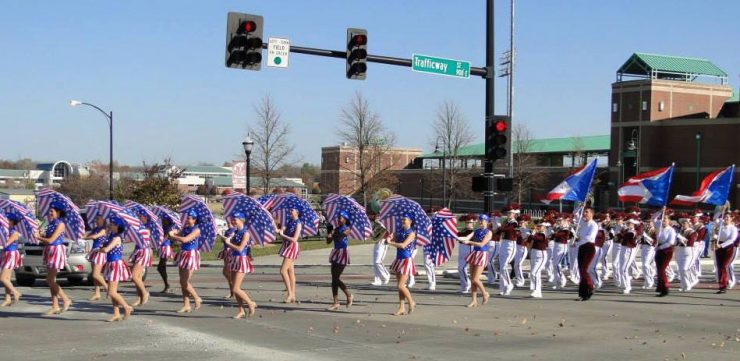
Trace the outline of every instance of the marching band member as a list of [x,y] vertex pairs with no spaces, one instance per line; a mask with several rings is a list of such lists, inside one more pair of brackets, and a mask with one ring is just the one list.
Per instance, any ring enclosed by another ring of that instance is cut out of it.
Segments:
[[620,269],[621,269],[620,259],[620,255],[622,252],[622,243],[624,234],[626,230],[625,218],[625,214],[618,214],[614,228],[615,235],[612,247],[612,268],[614,276],[614,282],[616,287],[621,288],[622,286],[622,281]]
[[134,251],[131,255],[128,260],[132,265],[132,280],[135,285],[138,298],[131,306],[135,307],[146,304],[149,298],[149,293],[146,289],[143,279],[143,275],[146,269],[152,266],[152,258],[151,241],[152,229],[157,226],[154,223],[145,212],[141,212],[138,216],[142,224],[145,233],[146,245],[141,246],[137,244]]
[[163,280],[164,286],[162,293],[170,293],[170,285],[168,281],[167,268],[167,261],[174,259],[174,254],[172,250],[170,238],[169,237],[169,233],[174,229],[175,225],[171,223],[166,217],[161,217],[162,226],[164,232],[162,241],[158,247],[158,251],[159,261],[157,266],[157,270]]
[[642,264],[642,271],[644,278],[642,289],[650,289],[654,287],[655,273],[654,269],[655,251],[655,240],[657,236],[657,231],[651,218],[648,222],[648,225],[639,240],[640,246],[640,257]]
[[635,215],[626,220],[627,228],[623,234],[621,251],[620,254],[620,278],[624,294],[629,294],[631,291],[631,285],[632,277],[631,270],[637,253],[635,249],[637,245],[637,241],[639,236],[636,226],[640,224],[640,222]]
[[715,257],[717,265],[718,285],[719,290],[716,292],[719,294],[725,294],[728,286],[728,270],[730,262],[734,260],[735,243],[738,237],[738,229],[733,221],[733,214],[729,212],[726,212],[720,225],[720,229],[717,242],[717,247],[715,251]]
[[704,216],[702,212],[697,209],[694,214],[692,225],[697,233],[697,239],[694,244],[693,256],[691,263],[691,270],[695,283],[692,287],[697,285],[702,274],[701,265],[701,257],[705,250],[706,244],[704,241],[705,237],[706,239],[707,229],[704,223]]
[[[496,270],[498,269],[495,265],[498,255],[500,241],[500,237],[496,230],[501,226],[500,221],[502,217],[501,213],[498,211],[493,211],[490,216],[491,218],[490,227],[493,232],[492,238],[489,242],[489,263],[487,269],[487,282],[489,285],[493,285],[496,279],[497,274]],[[475,217],[471,214],[470,219],[474,221]]]
[[169,231],[171,240],[181,243],[181,249],[176,258],[176,262],[178,266],[181,289],[182,292],[183,306],[177,313],[188,313],[192,312],[190,305],[190,296],[194,301],[196,311],[201,307],[202,300],[196,292],[191,282],[193,271],[199,270],[200,266],[199,239],[201,232],[197,225],[198,213],[192,210],[187,213],[183,228],[178,234],[173,230]]
[[[595,252],[594,261],[592,262],[592,266],[593,270],[591,270],[592,274],[598,276],[592,280],[596,289],[600,289],[602,286],[602,276],[599,276],[597,269],[597,267],[601,260],[602,249],[606,241],[607,236],[607,232],[604,227],[604,221],[607,219],[608,215],[601,213],[597,213],[593,218],[596,223],[597,221],[598,230],[596,235],[594,244],[595,248]],[[606,273],[606,268],[602,269],[602,274]]]
[[21,221],[21,216],[15,213],[9,213],[6,215],[9,225],[9,233],[6,240],[3,245],[3,249],[0,253],[0,283],[2,283],[5,289],[5,301],[0,306],[5,307],[17,304],[22,295],[13,285],[11,281],[11,274],[16,269],[22,266],[22,258],[17,248],[17,241],[19,240],[20,234],[16,229],[17,224]]
[[499,281],[500,295],[504,296],[509,295],[514,287],[510,275],[508,268],[509,263],[513,260],[515,253],[516,240],[520,235],[519,224],[517,220],[517,216],[520,212],[518,206],[510,205],[507,210],[507,223],[498,228],[497,232],[501,239],[498,252],[499,258]]
[[538,231],[529,236],[532,247],[530,254],[531,265],[530,274],[530,289],[532,290],[531,297],[536,298],[542,298],[542,277],[541,272],[545,265],[547,260],[548,237],[547,232],[550,223],[544,220],[537,225]]
[[605,232],[605,238],[597,257],[598,257],[597,261],[601,266],[601,280],[600,285],[613,274],[608,261],[608,257],[612,249],[615,235],[612,225],[612,217],[614,212],[610,210],[604,213],[604,218],[601,223],[601,227]]
[[523,215],[521,218],[520,234],[516,241],[514,263],[513,267],[516,281],[516,287],[523,287],[525,283],[524,275],[522,268],[524,261],[527,257],[528,251],[528,246],[530,231],[528,227],[528,223],[532,218],[528,215]]
[[680,292],[690,291],[695,283],[694,282],[693,274],[690,269],[692,264],[694,245],[697,239],[697,233],[692,227],[690,219],[684,214],[679,221],[681,225],[681,230],[677,237],[677,248],[675,249],[678,266],[679,277],[681,284]]
[[[734,264],[738,259],[740,251],[738,248],[740,247],[740,231],[738,231],[738,235],[734,244],[734,257],[731,257],[728,266],[728,289],[734,288],[736,281],[736,277],[734,268]],[[736,229],[740,224],[740,217],[737,215],[735,215],[734,217],[736,224],[735,223]],[[736,214],[738,213],[736,210]]]
[[560,214],[557,219],[557,224],[554,232],[551,237],[554,241],[553,252],[554,282],[553,289],[564,288],[566,284],[567,280],[563,272],[562,263],[567,254],[568,242],[572,235],[572,231],[569,224],[569,219],[562,214]]
[[350,262],[350,257],[348,249],[348,237],[351,231],[349,222],[350,216],[345,212],[340,212],[338,219],[339,225],[333,229],[327,240],[327,244],[333,242],[333,247],[330,253],[329,260],[331,264],[332,289],[333,303],[327,310],[337,310],[340,306],[338,298],[338,290],[341,289],[346,297],[346,307],[351,308],[353,301],[353,296],[349,291],[345,284],[341,280],[341,276],[345,268]]
[[[113,217],[108,219],[108,235],[105,243],[99,250],[101,253],[106,255],[105,274],[105,279],[108,283],[108,294],[111,299],[113,310],[113,316],[106,322],[112,322],[127,319],[133,311],[133,307],[129,306],[124,298],[118,292],[118,283],[132,279],[130,269],[123,260],[123,253],[122,236],[127,225],[123,219],[117,217]],[[123,318],[120,316],[119,307],[123,308],[124,314]]]
[[247,318],[254,315],[257,305],[241,287],[245,274],[254,272],[250,254],[250,244],[251,246],[250,234],[245,226],[246,216],[244,213],[238,211],[233,213],[231,220],[234,226],[234,232],[224,240],[224,245],[231,253],[226,257],[230,263],[230,273],[231,279],[229,283],[231,289],[231,293],[236,299],[239,309],[238,314],[232,317],[235,319],[240,319],[245,317],[244,305],[246,304],[248,309]]
[[397,254],[395,259],[390,268],[397,278],[397,284],[399,295],[399,309],[392,315],[406,315],[405,302],[408,302],[409,306],[408,314],[412,313],[416,307],[416,303],[413,299],[406,285],[409,275],[415,273],[415,265],[411,257],[412,249],[416,247],[416,233],[412,227],[412,219],[411,215],[406,215],[402,217],[402,227],[396,231],[392,239],[387,243],[391,246],[397,248]]
[[548,276],[547,283],[553,283],[555,279],[554,267],[553,256],[554,250],[554,246],[555,242],[552,238],[552,234],[554,233],[552,225],[554,224],[553,212],[543,218],[548,225],[545,233],[547,237],[547,252],[546,261],[544,266]]
[[595,240],[598,230],[598,226],[593,219],[594,213],[592,208],[587,207],[583,210],[581,223],[578,227],[578,231],[575,244],[577,248],[577,264],[578,262],[580,280],[579,285],[579,295],[581,301],[587,301],[592,297],[594,290],[594,285],[593,281],[597,276],[593,271],[592,263],[595,263]]
[[106,240],[106,235],[105,218],[99,215],[95,217],[95,226],[83,239],[88,240],[92,240],[92,244],[86,258],[90,262],[92,270],[91,276],[94,286],[94,292],[89,301],[95,301],[101,299],[100,288],[107,289],[107,285],[102,275],[102,269],[106,262],[106,254],[98,251],[101,246]]
[[381,223],[376,220],[376,213],[368,213],[369,217],[373,225],[373,231],[371,239],[374,240],[373,255],[373,261],[374,279],[371,285],[376,286],[387,285],[390,279],[390,274],[384,264],[384,259],[387,253],[388,246],[387,244],[390,234]]
[[[299,210],[294,208],[290,210],[290,217],[285,225],[277,231],[282,238],[282,242],[279,254],[283,259],[281,265],[280,271],[281,277],[285,285],[287,293],[284,303],[292,303],[296,302],[296,291],[295,262],[300,252],[300,246],[299,241],[302,237],[303,231],[303,225],[299,218]],[[333,232],[333,227],[330,232]]]
[[667,270],[672,257],[676,240],[677,234],[675,230],[671,225],[670,220],[666,215],[663,214],[662,225],[658,234],[656,244],[656,250],[655,259],[657,275],[657,283],[656,292],[658,293],[657,297],[663,297],[669,294],[669,289],[670,283],[667,274]]
[[[460,279],[460,287],[458,292],[462,294],[470,293],[471,289],[471,285],[470,278],[468,274],[468,264],[466,260],[472,249],[472,246],[461,242],[458,246],[458,272]],[[465,215],[459,218],[460,220],[465,222],[465,229],[458,232],[458,238],[466,237],[474,233],[474,218],[470,215]]]
[[[64,269],[67,262],[67,258],[63,235],[66,227],[65,223],[61,219],[64,215],[64,204],[57,201],[53,201],[47,214],[47,219],[50,221],[42,237],[38,230],[34,237],[45,245],[43,253],[43,262],[47,269],[47,275],[46,279],[49,286],[52,299],[52,308],[44,314],[47,315],[59,314],[68,310],[71,305],[71,301],[62,289],[57,282],[56,277],[59,271]],[[64,306],[60,309],[58,301],[61,297]]]
[[493,233],[489,228],[489,216],[482,213],[479,217],[479,228],[466,237],[460,239],[463,244],[473,246],[473,248],[464,261],[471,267],[471,281],[472,285],[471,292],[472,302],[466,306],[470,308],[478,306],[477,294],[480,290],[483,298],[482,304],[487,304],[490,296],[480,280],[480,277],[484,268],[488,262],[488,254],[489,242]]
[[229,294],[223,298],[229,299],[235,297],[233,293],[232,281],[231,262],[232,249],[226,244],[226,240],[234,236],[236,231],[236,220],[232,217],[228,217],[227,222],[229,226],[225,231],[223,235],[223,247],[221,251],[217,254],[217,259],[221,259],[223,262],[222,270],[222,274],[227,281],[229,288]]

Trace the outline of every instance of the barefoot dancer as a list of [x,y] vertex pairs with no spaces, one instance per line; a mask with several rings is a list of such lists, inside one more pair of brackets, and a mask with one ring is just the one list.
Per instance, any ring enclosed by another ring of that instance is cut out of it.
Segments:
[[409,290],[406,285],[409,276],[415,272],[415,266],[411,255],[412,251],[416,246],[416,233],[412,228],[412,220],[411,215],[404,215],[402,219],[402,228],[398,229],[388,243],[391,246],[397,248],[397,253],[396,258],[390,267],[391,271],[396,274],[399,297],[399,308],[393,315],[406,315],[405,302],[409,303],[409,314],[414,311],[416,304],[411,295]]

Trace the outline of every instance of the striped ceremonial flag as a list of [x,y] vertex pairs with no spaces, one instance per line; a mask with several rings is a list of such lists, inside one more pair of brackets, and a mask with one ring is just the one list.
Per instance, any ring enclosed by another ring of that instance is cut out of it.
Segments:
[[732,186],[735,169],[735,165],[713,172],[703,179],[698,190],[689,196],[685,195],[677,195],[671,203],[672,205],[687,206],[695,205],[697,203],[703,203],[717,206],[725,204]]
[[643,173],[628,179],[618,190],[619,198],[621,202],[631,202],[656,206],[664,206],[667,204],[674,168],[674,164],[669,167],[663,168]]
[[444,208],[439,211],[431,218],[432,228],[432,240],[429,246],[430,255],[436,266],[440,266],[447,262],[452,255],[452,252],[457,241],[457,219],[448,208]]

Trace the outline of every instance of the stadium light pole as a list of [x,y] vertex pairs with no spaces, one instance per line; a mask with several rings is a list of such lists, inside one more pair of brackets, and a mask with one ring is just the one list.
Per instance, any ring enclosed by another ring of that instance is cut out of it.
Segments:
[[97,110],[105,116],[107,120],[109,127],[109,200],[113,200],[113,115],[112,111],[106,112],[99,107],[95,105],[89,103],[76,100],[69,100],[69,106],[74,107],[81,105],[89,106]]
[[446,207],[446,169],[446,145],[444,144],[444,140],[442,136],[438,137],[435,146],[434,154],[439,154],[439,147],[440,139],[443,143],[442,156],[442,160],[443,186],[442,184],[443,190],[443,201],[442,208]]

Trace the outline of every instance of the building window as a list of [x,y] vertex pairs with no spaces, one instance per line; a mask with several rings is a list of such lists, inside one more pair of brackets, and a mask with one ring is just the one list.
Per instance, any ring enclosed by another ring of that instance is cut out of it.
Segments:
[[613,113],[617,113],[618,111],[618,105],[617,103],[613,103],[612,106],[612,111]]
[[658,105],[658,110],[662,112],[664,109],[664,101],[660,101]]
[[643,111],[647,111],[648,109],[648,105],[647,101],[642,101],[642,109]]
[[345,158],[345,163],[349,163],[350,162],[350,158],[351,157],[347,156]]

